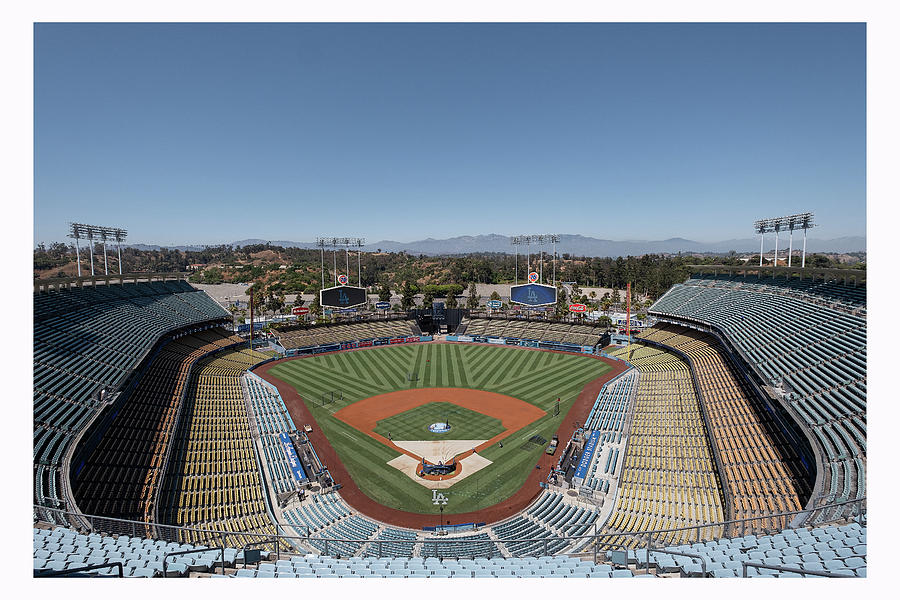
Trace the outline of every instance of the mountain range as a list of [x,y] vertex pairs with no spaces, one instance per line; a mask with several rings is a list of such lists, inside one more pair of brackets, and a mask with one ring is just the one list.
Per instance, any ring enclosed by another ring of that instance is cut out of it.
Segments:
[[[677,237],[659,241],[632,240],[617,241],[570,234],[561,234],[557,249],[560,254],[567,253],[578,256],[612,257],[648,254],[705,253],[727,253],[733,250],[738,253],[759,252],[759,238],[747,238],[726,240],[718,242],[699,242]],[[362,251],[405,252],[410,254],[449,255],[485,252],[512,253],[514,249],[508,236],[495,234],[462,236],[443,239],[428,238],[411,242],[400,242],[384,240],[363,246]],[[807,251],[841,253],[866,252],[866,236],[847,236],[831,239],[807,238]],[[245,239],[226,244],[233,247],[268,243],[274,246],[309,248],[317,248],[315,242],[303,242],[257,239]],[[204,249],[199,245],[165,246],[165,248],[187,251],[196,251]],[[769,234],[765,241],[765,250],[771,253],[774,249],[775,239]],[[129,244],[134,248],[144,250],[159,250],[160,246],[140,244]],[[779,236],[779,252],[788,248],[788,236]],[[533,252],[538,252],[540,245],[519,246],[519,252],[523,254],[530,248]],[[802,247],[802,235],[796,235],[794,241],[794,248],[798,250]],[[551,251],[552,245],[548,244],[543,247],[547,253]]]

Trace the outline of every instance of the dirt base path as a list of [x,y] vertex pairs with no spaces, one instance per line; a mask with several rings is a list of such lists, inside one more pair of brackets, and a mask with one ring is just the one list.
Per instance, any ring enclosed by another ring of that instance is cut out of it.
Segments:
[[[359,489],[295,389],[268,373],[271,368],[283,362],[304,359],[293,357],[265,364],[253,372],[277,388],[296,426],[302,428],[304,424],[309,424],[314,428],[309,437],[319,457],[328,468],[334,480],[342,485],[340,495],[352,508],[367,516],[391,525],[415,529],[434,525],[434,515],[415,513],[384,506],[367,496]],[[598,356],[580,355],[602,361],[613,367],[610,371],[585,386],[562,420],[556,433],[562,445],[555,455],[542,454],[537,464],[539,468],[532,469],[522,487],[508,498],[497,504],[477,511],[446,515],[454,523],[484,522],[489,524],[512,516],[529,505],[540,492],[539,482],[544,481],[575,430],[575,421],[584,422],[603,385],[627,369],[627,365],[620,361]],[[551,350],[518,348],[522,350],[557,352]],[[376,347],[348,351],[376,351]],[[424,342],[429,343],[454,343],[450,342]]]

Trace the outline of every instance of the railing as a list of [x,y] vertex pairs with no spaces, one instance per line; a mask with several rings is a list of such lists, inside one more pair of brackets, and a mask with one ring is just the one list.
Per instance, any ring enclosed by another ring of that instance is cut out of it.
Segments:
[[[317,537],[253,531],[228,531],[155,524],[155,539],[184,543],[186,532],[196,533],[200,539],[215,540],[224,548],[240,548],[248,544],[257,546],[272,543],[274,552],[281,554],[281,547],[295,547],[304,552],[312,551],[311,542],[321,543],[324,547],[322,554],[328,554],[329,547],[336,543],[354,544],[354,555],[365,549],[378,549],[378,555],[383,556],[384,544],[407,543],[422,549],[430,548],[442,558],[463,558],[486,552],[502,556],[507,543],[527,543],[535,548],[523,553],[511,553],[517,556],[545,556],[551,543],[562,540],[567,542],[563,549],[581,548],[578,552],[566,551],[557,553],[564,555],[593,555],[596,562],[598,551],[608,548],[634,546],[656,552],[656,543],[672,533],[694,532],[693,536],[681,536],[679,543],[699,543],[723,537],[721,533],[703,535],[702,531],[713,532],[725,532],[729,527],[733,538],[749,534],[764,535],[780,532],[782,528],[769,526],[776,518],[801,515],[807,515],[802,521],[814,525],[865,518],[866,512],[866,498],[814,508],[722,522],[648,531],[596,531],[585,535],[511,539],[471,539],[447,537],[410,540],[379,540]],[[74,514],[57,509],[41,508],[46,512],[54,512],[61,517],[66,516],[73,523],[87,523],[89,532],[136,535],[146,523],[89,515],[76,515],[82,520],[74,521]],[[453,542],[468,544],[483,552],[453,552]],[[294,525],[277,523],[277,531],[288,530]],[[753,522],[761,522],[762,526],[752,526]],[[589,545],[593,545],[589,551],[584,549]]]
[[65,577],[79,573],[88,572],[113,567],[117,568],[118,574],[118,578],[124,578],[123,562],[116,561],[100,564],[61,570],[58,571],[54,570],[43,571],[39,570],[35,570],[33,576],[37,578],[42,578]]
[[114,283],[123,283],[127,280],[136,282],[140,280],[153,281],[180,280],[185,279],[191,274],[179,272],[149,273],[132,272],[121,274],[112,274],[78,277],[53,278],[34,280],[34,292],[47,292],[53,289],[57,290],[74,286],[81,287],[88,285],[94,286],[101,282],[105,285],[110,285]]

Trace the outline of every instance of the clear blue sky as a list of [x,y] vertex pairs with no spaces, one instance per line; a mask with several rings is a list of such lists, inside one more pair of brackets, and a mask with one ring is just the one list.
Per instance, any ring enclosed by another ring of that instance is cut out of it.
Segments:
[[661,239],[679,236],[706,242],[753,235],[752,220],[809,210],[817,213],[817,238],[865,234],[865,26],[861,24],[145,24],[38,24],[35,28],[35,242],[64,240],[68,220],[128,228],[130,242],[166,244],[227,242],[247,238],[305,241],[331,234],[403,241],[487,233],[575,233],[610,239]]

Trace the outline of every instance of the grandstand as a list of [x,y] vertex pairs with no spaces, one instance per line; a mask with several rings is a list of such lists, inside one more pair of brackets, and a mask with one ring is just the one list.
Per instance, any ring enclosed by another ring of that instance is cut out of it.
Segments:
[[505,338],[510,339],[552,342],[582,346],[596,346],[600,341],[600,337],[606,332],[605,328],[596,327],[591,325],[549,321],[531,321],[522,319],[498,317],[489,318],[473,318],[462,322],[456,333],[472,336]]
[[347,342],[412,336],[419,335],[414,320],[404,319],[394,320],[372,320],[311,326],[307,327],[301,326],[279,329],[276,334],[280,345],[288,350],[318,346],[327,346]]
[[108,421],[98,421],[95,431],[103,434],[96,444],[88,443],[73,473],[73,492],[79,508],[86,513],[133,520],[152,521],[167,454],[190,371],[196,361],[206,355],[240,341],[220,328],[183,336],[168,343],[162,347],[134,388]]
[[[627,359],[641,373],[634,402],[634,412],[613,514],[603,529],[609,533],[649,531],[699,526],[704,537],[722,534],[721,528],[705,528],[704,524],[722,522],[725,517],[723,492],[709,443],[709,437],[688,365],[672,352],[643,346],[630,346],[613,353]],[[665,532],[659,539],[667,543],[686,542],[692,531]],[[633,547],[640,541],[636,538],[621,536],[612,542]]]
[[[675,325],[657,325],[638,335],[638,339],[656,343],[681,352],[691,365],[709,422],[710,430],[729,494],[729,519],[742,519],[799,510],[809,496],[809,485],[797,455],[749,387],[733,369],[711,335]],[[782,518],[771,523],[772,527],[780,528],[788,525]]]
[[[246,350],[246,343],[222,327],[231,317],[207,296],[181,281],[108,283],[39,291],[35,296],[34,446],[35,574],[120,562],[127,577],[160,577],[165,553],[211,546],[216,549],[167,561],[166,576],[290,577],[631,577],[643,574],[661,577],[755,577],[815,575],[865,576],[866,333],[864,289],[827,281],[741,276],[733,273],[699,274],[671,288],[650,310],[660,322],[611,355],[631,366],[601,388],[577,435],[596,437],[596,449],[574,491],[550,484],[522,511],[496,522],[429,532],[390,526],[358,512],[344,501],[306,435],[298,430],[277,390],[246,369],[273,354]],[[583,324],[480,317],[464,321],[457,334],[584,346],[589,354],[600,341],[599,330]],[[284,349],[334,346],[346,342],[418,335],[415,321],[402,319],[288,329],[277,334]],[[239,565],[247,542],[265,547],[262,564]],[[855,501],[840,507],[809,511],[823,503]],[[106,566],[94,571],[115,577],[118,568]],[[293,464],[287,438],[301,457]]]
[[190,327],[210,327],[230,317],[205,294],[195,290],[185,282],[165,280],[115,284],[101,284],[96,280],[86,280],[76,287],[45,288],[34,295],[34,371],[33,375],[34,417],[34,503],[39,506],[70,509],[74,508],[65,491],[68,487],[68,474],[62,472],[64,458],[85,428],[120,392],[157,343],[166,335]]
[[829,502],[863,498],[865,494],[866,436],[866,346],[865,289],[811,279],[764,278],[727,272],[720,275],[697,274],[682,284],[676,284],[651,307],[650,313],[665,321],[713,330],[750,370],[747,375],[761,384],[776,406],[780,406],[812,435],[808,437],[821,463],[813,496],[813,502]]
[[[257,533],[265,535],[275,533],[266,509],[247,411],[241,385],[241,377],[247,366],[266,359],[269,355],[244,349],[227,350],[200,361],[191,375],[161,496],[159,523],[248,534]],[[178,541],[195,544],[211,542],[207,537],[179,530],[182,535]],[[237,535],[229,537],[230,543],[239,545],[264,539],[254,535]]]

